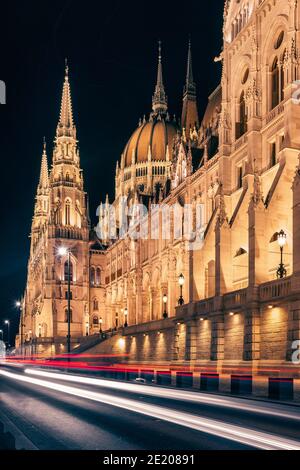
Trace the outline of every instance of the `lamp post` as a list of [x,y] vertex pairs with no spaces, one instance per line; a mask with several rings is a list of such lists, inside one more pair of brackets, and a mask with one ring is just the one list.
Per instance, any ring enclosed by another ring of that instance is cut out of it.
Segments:
[[183,292],[183,286],[185,282],[185,279],[183,274],[180,274],[179,279],[178,277],[178,281],[180,288],[180,296],[178,302],[178,303],[180,306],[184,305]]
[[287,276],[287,271],[283,263],[283,251],[284,247],[286,244],[287,240],[287,236],[283,230],[281,230],[278,234],[278,239],[277,237],[278,244],[280,248],[280,262],[279,266],[277,270],[277,278],[281,279]]
[[127,306],[124,310],[124,327],[127,328],[128,326],[128,311]]
[[5,320],[5,325],[7,325],[7,346],[9,349],[10,337],[10,322],[9,320]]
[[67,340],[67,345],[68,361],[70,360],[71,346],[71,293],[71,282],[70,275],[71,257],[70,259],[71,252],[67,248],[63,246],[59,248],[58,252],[59,256],[63,257],[67,255],[67,266],[68,288],[68,293],[67,318],[68,327]]
[[163,317],[164,319],[168,318],[167,307],[168,298],[166,294],[163,295],[163,300],[164,308]]
[[16,308],[19,309],[20,315],[20,319],[21,335],[21,339],[20,337],[21,343],[21,355],[23,356],[23,346],[24,340],[23,342],[24,337],[23,332],[23,328],[25,325],[23,323],[23,317],[22,306],[21,301],[16,301]]
[[102,328],[103,320],[101,316],[99,320],[100,328],[100,334],[102,334]]

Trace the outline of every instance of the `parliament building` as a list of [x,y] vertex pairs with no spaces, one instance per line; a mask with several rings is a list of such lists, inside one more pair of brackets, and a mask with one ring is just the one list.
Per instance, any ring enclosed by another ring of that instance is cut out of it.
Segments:
[[[70,299],[71,340],[73,349],[102,353],[124,354],[129,364],[143,364],[144,368],[176,371],[182,368],[198,380],[202,373],[217,374],[224,389],[229,386],[225,379],[235,373],[251,377],[258,391],[270,376],[294,379],[294,388],[300,392],[300,374],[297,342],[300,338],[300,8],[298,0],[226,0],[224,9],[223,48],[216,60],[222,62],[222,74],[219,87],[209,96],[205,116],[198,116],[196,79],[193,75],[191,43],[189,48],[180,122],[168,114],[167,83],[163,79],[163,60],[160,45],[156,83],[150,109],[129,138],[120,157],[116,155],[115,201],[106,200],[99,208],[99,224],[96,229],[91,226],[72,109],[69,72],[66,66],[60,113],[50,171],[45,144],[43,151],[31,233],[31,243],[27,282],[22,305],[22,313],[17,344],[33,348],[37,354],[51,355],[65,352],[68,329],[68,303]],[[190,213],[188,219],[196,239],[188,238],[177,217],[187,207]],[[168,235],[163,221],[165,209],[170,214]],[[65,256],[58,255],[60,246],[69,250]],[[125,217],[128,223],[128,230],[122,230]],[[68,280],[72,287],[68,300]],[[141,207],[154,209],[141,213]]]

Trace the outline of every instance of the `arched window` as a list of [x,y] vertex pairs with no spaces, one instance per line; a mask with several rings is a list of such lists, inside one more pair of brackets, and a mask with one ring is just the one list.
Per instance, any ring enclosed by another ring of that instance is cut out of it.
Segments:
[[280,77],[279,62],[277,57],[276,57],[273,62],[272,68],[271,71],[271,77],[272,97],[272,109],[276,107],[279,104],[280,100]]
[[94,316],[93,319],[93,324],[94,326],[98,326],[99,324],[99,320],[98,316]]
[[70,270],[69,268],[69,264],[67,260],[64,265],[64,280],[66,281],[70,280],[70,282],[73,282],[73,265],[71,261],[70,262]]
[[56,199],[55,204],[54,221],[55,225],[59,225],[61,222],[61,217],[60,200],[58,199]]
[[90,282],[93,287],[95,284],[95,269],[93,266],[90,270]]
[[280,70],[280,101],[283,101],[284,99],[285,78],[285,74],[283,64],[284,59],[286,52],[286,50],[285,49],[282,55]]
[[66,176],[66,182],[69,182],[70,180],[70,175],[67,171]]
[[65,204],[65,225],[70,225],[71,223],[70,224],[71,208],[71,204],[69,200],[67,200]]
[[[65,323],[68,323],[68,309],[65,309]],[[72,323],[73,319],[73,313],[71,308],[70,310],[70,323]]]
[[97,299],[94,299],[93,302],[93,309],[94,311],[98,311],[99,309],[99,304]]
[[237,169],[237,189],[241,189],[243,185],[243,168],[242,166],[238,166]]
[[101,283],[101,269],[98,267],[96,270],[96,284],[98,287]]
[[246,108],[245,95],[244,91],[243,91],[240,96],[239,105],[239,122],[237,123],[236,132],[236,138],[239,138],[244,135],[247,131],[247,112]]

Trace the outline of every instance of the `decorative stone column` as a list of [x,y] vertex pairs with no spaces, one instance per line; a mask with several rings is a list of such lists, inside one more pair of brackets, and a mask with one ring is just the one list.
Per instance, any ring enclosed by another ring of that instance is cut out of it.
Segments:
[[143,274],[141,269],[140,269],[136,271],[135,284],[135,324],[138,324],[142,322],[143,310],[142,298],[143,292]]
[[219,192],[217,196],[218,200],[218,217],[215,230],[215,260],[216,258],[215,273],[216,282],[215,289],[215,295],[219,296],[229,291],[232,283],[231,274],[231,237],[230,228],[226,214],[225,202],[222,184],[220,184]]
[[248,211],[248,222],[249,244],[249,251],[248,256],[249,262],[248,266],[249,272],[249,288],[251,289],[267,280],[267,266],[266,268],[267,253],[265,237],[266,217],[266,211],[263,199],[259,174],[256,168],[254,170],[253,183],[253,191]]
[[178,282],[176,274],[176,258],[172,252],[169,257],[168,268],[168,305],[169,309],[168,313],[170,317],[176,316],[175,315],[175,308],[177,307],[178,301],[179,296],[177,291],[178,287]]

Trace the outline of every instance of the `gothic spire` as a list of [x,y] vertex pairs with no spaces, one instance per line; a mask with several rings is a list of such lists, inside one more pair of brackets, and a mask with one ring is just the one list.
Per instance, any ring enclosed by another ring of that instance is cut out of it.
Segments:
[[152,105],[153,112],[157,114],[164,114],[166,113],[168,108],[167,103],[167,98],[164,87],[163,81],[162,66],[161,43],[161,41],[159,41],[159,53],[158,62],[157,81],[154,94],[153,96]]
[[197,107],[196,92],[196,85],[193,76],[192,59],[191,40],[189,40],[188,50],[187,67],[186,79],[184,89],[183,99],[182,120],[182,126],[185,130],[187,139],[191,138],[190,137],[190,130],[194,128],[198,129],[199,125],[199,120]]
[[44,136],[43,145],[43,150],[41,164],[40,176],[38,188],[38,195],[43,194],[48,190],[49,186],[49,180],[48,163],[46,149],[46,143],[45,138]]
[[196,86],[193,77],[192,58],[191,43],[191,39],[189,39],[188,52],[187,66],[186,81],[184,89],[184,94],[188,94],[193,96],[196,97]]
[[69,67],[66,59],[65,72],[65,76],[64,80],[62,96],[60,113],[59,122],[57,128],[57,137],[72,137],[76,138],[76,133],[73,118],[72,106],[71,93],[69,79]]

